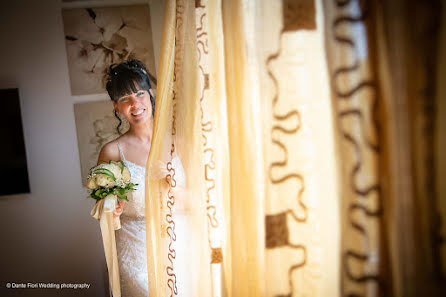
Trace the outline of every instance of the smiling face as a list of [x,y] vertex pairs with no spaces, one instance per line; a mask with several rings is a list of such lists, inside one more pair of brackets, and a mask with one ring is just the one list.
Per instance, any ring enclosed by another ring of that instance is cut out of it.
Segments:
[[143,63],[138,60],[128,60],[117,65],[113,64],[110,66],[106,86],[107,91],[113,103],[116,112],[120,114],[126,118],[131,126],[139,125],[153,119],[154,114],[155,102],[148,73]]
[[124,116],[128,120],[130,125],[138,125],[147,121],[152,120],[152,105],[150,100],[151,88],[149,91],[139,88],[135,93],[132,93],[122,96],[114,101],[113,102],[114,107],[118,113]]

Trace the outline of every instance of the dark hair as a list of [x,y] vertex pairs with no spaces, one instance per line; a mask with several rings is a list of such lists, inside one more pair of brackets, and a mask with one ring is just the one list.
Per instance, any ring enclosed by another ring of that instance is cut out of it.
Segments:
[[[130,60],[117,64],[113,64],[109,66],[108,77],[106,85],[106,89],[110,97],[110,99],[116,102],[120,97],[134,93],[142,89],[149,92],[152,109],[152,115],[154,115],[155,107],[155,100],[149,91],[151,84],[149,76],[151,76],[142,62],[138,60]],[[117,128],[118,133],[121,134],[119,129],[122,122],[114,109],[114,115],[119,121]]]

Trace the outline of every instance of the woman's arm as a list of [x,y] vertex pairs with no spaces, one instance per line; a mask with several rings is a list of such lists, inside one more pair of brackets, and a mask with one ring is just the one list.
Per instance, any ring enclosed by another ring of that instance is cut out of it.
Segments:
[[[119,150],[116,143],[112,141],[104,145],[101,150],[98,157],[97,165],[101,164],[102,163],[107,163],[109,160],[116,161],[120,160],[120,157]],[[115,218],[119,217],[122,213],[125,202],[124,200],[120,200],[116,207],[114,212],[113,213],[113,217]]]
[[113,141],[106,144],[102,147],[98,157],[97,165],[108,162],[109,160],[116,161],[120,160],[119,149],[118,151],[117,144]]

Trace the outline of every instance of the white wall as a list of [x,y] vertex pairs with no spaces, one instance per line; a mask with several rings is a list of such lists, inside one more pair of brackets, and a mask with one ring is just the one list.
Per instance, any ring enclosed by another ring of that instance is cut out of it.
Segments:
[[[95,201],[86,198],[81,183],[80,166],[73,108],[74,99],[71,95],[69,81],[61,13],[61,4],[57,1],[48,1],[21,0],[4,2],[0,5],[0,88],[19,88],[31,193],[0,197],[0,296],[14,296],[21,293],[21,296],[106,296],[105,286],[107,279],[101,235],[98,222],[89,215]],[[8,282],[45,282],[86,283],[91,284],[90,289],[81,292],[65,290],[61,292],[54,289],[38,290],[34,289],[20,290],[7,290],[4,285]],[[153,35],[160,38],[161,25]],[[163,11],[150,11],[159,18]],[[163,8],[162,1],[153,1],[159,4],[158,8]],[[156,59],[159,55],[159,49],[155,49]],[[0,143],[8,142],[4,138]],[[154,43],[159,47],[159,40]]]

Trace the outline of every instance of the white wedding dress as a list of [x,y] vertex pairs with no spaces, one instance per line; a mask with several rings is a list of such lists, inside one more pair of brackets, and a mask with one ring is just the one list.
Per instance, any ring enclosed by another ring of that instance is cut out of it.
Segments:
[[146,255],[146,238],[145,215],[145,168],[141,166],[126,160],[118,141],[118,148],[123,162],[130,172],[132,183],[137,184],[136,190],[128,194],[129,201],[125,203],[120,219],[121,221],[121,229],[115,231],[117,254],[119,266],[121,293],[122,297],[148,297],[148,279]]

